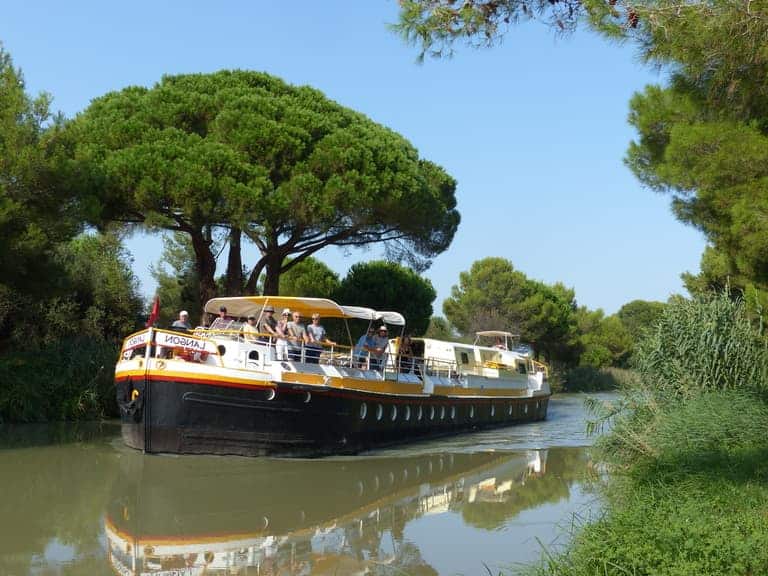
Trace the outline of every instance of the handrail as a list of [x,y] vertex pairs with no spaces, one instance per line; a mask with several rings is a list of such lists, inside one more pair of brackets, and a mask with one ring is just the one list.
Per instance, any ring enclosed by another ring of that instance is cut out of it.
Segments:
[[531,361],[535,371],[538,372],[543,372],[545,377],[548,377],[548,368],[545,364],[532,359]]

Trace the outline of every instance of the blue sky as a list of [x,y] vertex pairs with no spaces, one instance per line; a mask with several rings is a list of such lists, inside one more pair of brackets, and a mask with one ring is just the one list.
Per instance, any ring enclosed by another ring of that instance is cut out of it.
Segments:
[[[485,256],[504,256],[530,278],[574,287],[578,303],[612,313],[633,299],[665,300],[670,294],[683,291],[679,273],[696,270],[705,243],[701,234],[673,219],[668,198],[642,188],[621,161],[634,132],[626,121],[630,96],[661,77],[640,63],[634,48],[610,43],[585,31],[562,39],[537,22],[513,28],[502,45],[485,51],[460,47],[452,59],[416,63],[417,52],[386,29],[397,18],[396,0],[261,1],[257,2],[143,1],[120,3],[89,1],[29,1],[4,4],[0,28],[0,39],[24,74],[29,92],[48,91],[54,98],[54,108],[71,117],[88,106],[91,99],[129,85],[153,85],[162,75],[236,68],[266,71],[291,83],[313,85],[331,98],[401,133],[417,147],[422,156],[441,165],[458,180],[457,200],[463,221],[449,250],[437,258],[425,274],[437,288],[436,314],[462,271]],[[147,267],[157,260],[163,245],[158,237],[135,236],[128,243],[145,294],[155,288]],[[332,247],[317,255],[343,277],[351,264],[380,256],[376,249],[348,254]],[[256,260],[251,252],[245,263]]]

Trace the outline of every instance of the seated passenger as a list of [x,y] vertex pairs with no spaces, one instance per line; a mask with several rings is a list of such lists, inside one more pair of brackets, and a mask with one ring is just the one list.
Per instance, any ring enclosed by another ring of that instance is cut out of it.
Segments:
[[252,314],[247,317],[247,322],[243,326],[242,330],[245,342],[250,343],[254,343],[260,340],[257,337],[258,331],[256,325],[256,316]]
[[171,326],[171,329],[178,332],[188,333],[191,329],[191,326],[189,322],[189,314],[185,309],[179,312],[179,318],[173,322]]

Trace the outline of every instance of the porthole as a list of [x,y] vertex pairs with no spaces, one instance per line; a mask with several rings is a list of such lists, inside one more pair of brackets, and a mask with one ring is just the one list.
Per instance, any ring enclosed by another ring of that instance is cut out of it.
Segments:
[[224,356],[226,353],[226,347],[223,345],[218,345],[217,348],[218,351],[220,356]]
[[259,353],[257,350],[253,350],[248,353],[248,359],[256,361],[259,360]]
[[266,393],[266,400],[270,401],[274,399],[276,397],[276,393],[275,389],[269,389]]
[[508,414],[510,417],[513,413],[513,408],[512,404],[509,404],[508,407]]
[[490,416],[493,417],[495,416],[495,405],[492,404],[490,408]]
[[475,415],[475,413],[474,406],[470,406],[469,415],[470,418],[473,419]]
[[394,421],[396,420],[397,416],[397,406],[393,405],[391,409],[391,420]]
[[430,420],[434,420],[436,411],[434,406],[430,406],[430,417],[429,415]]
[[378,404],[376,410],[376,418],[377,420],[381,420],[383,416],[383,406],[380,404]]
[[367,414],[367,405],[364,401],[360,406],[359,415],[360,419],[363,420],[366,418]]
[[526,416],[528,413],[528,406],[526,403],[523,408],[523,412]]
[[411,417],[411,409],[409,405],[406,405],[405,407],[403,416],[404,420],[409,421]]
[[423,410],[422,406],[418,406],[417,411],[417,420],[421,421],[423,417]]
[[304,403],[309,403],[311,400],[311,392],[307,391],[305,392]]
[[456,416],[456,408],[457,407],[453,406],[451,408],[450,416],[452,420],[455,420]]
[[441,406],[440,413],[440,420],[444,420],[445,419],[446,409],[445,411],[445,406]]

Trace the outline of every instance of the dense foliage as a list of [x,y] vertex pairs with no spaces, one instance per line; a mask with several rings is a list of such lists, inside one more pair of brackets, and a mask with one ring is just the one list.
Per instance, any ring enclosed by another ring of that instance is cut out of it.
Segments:
[[399,312],[406,318],[408,330],[412,335],[422,335],[428,328],[432,314],[432,303],[436,297],[436,292],[429,280],[422,277],[413,270],[393,262],[374,261],[353,265],[341,283],[335,295],[335,299],[346,304],[366,306],[379,310],[391,310]]
[[[244,71],[224,71],[216,73],[167,76],[151,89],[132,87],[98,98],[67,127],[78,167],[89,176],[88,184],[103,200],[102,218],[176,231],[189,235],[195,255],[202,302],[215,294],[215,232],[223,230],[230,239],[230,251],[239,250],[241,232],[255,244],[262,256],[252,268],[246,290],[254,294],[260,273],[265,271],[264,292],[278,294],[280,274],[328,245],[357,246],[383,242],[392,255],[426,267],[430,258],[448,248],[459,222],[454,194],[456,182],[439,167],[421,157],[405,138],[353,111],[340,106],[310,87],[295,87],[267,74]],[[229,274],[240,275],[239,254],[230,254]]]
[[285,296],[299,296],[325,298],[332,298],[339,288],[340,282],[338,275],[322,262],[310,256],[281,276],[280,295]]
[[50,99],[46,94],[33,99],[26,94],[22,74],[14,68],[10,55],[0,46],[0,239],[0,344],[19,321],[19,314],[23,315],[26,305],[33,299],[52,295],[51,281],[62,273],[54,258],[57,243],[66,242],[81,230],[84,207],[73,192],[62,163],[62,149],[58,142],[59,122],[52,119],[49,110]]
[[505,259],[493,257],[476,261],[469,271],[460,273],[459,285],[452,288],[451,297],[444,301],[443,308],[446,317],[457,330],[466,336],[480,330],[506,330],[519,335],[523,341],[533,344],[536,350],[550,361],[571,362],[576,352],[575,293],[561,284],[551,286],[527,278],[522,272],[515,270],[511,262]]

